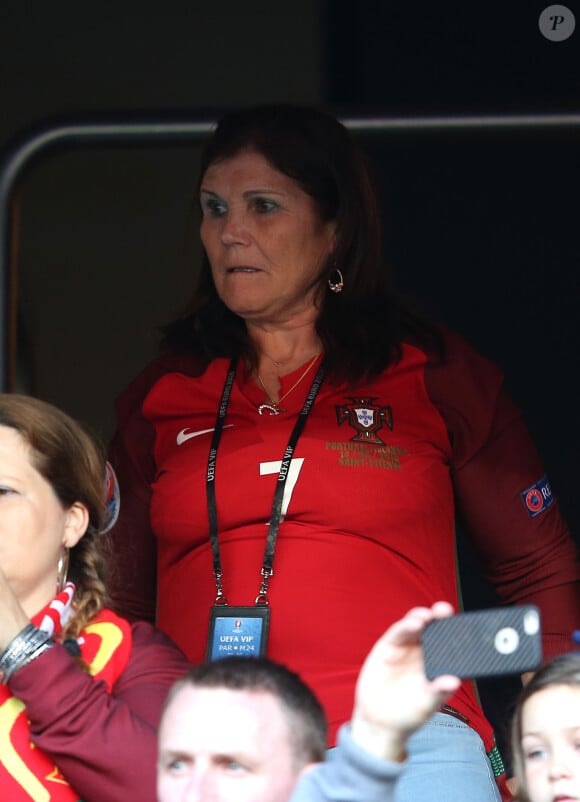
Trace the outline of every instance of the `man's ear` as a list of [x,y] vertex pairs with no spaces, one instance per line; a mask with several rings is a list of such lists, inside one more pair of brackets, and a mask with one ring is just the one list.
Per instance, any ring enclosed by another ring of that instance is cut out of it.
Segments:
[[74,547],[86,532],[89,522],[89,515],[87,507],[80,502],[76,502],[66,511],[65,518],[65,530],[63,540],[63,545],[68,548]]

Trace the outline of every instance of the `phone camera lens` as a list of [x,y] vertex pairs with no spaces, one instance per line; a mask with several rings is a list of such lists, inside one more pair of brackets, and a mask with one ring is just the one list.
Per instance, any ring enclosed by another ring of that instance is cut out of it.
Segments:
[[511,654],[517,649],[519,642],[519,636],[516,630],[510,627],[505,627],[498,631],[495,636],[494,643],[496,650],[501,654]]

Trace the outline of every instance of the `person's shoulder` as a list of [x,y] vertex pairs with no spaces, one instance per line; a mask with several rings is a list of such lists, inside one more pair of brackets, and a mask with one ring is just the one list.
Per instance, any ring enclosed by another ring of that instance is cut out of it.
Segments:
[[169,353],[158,356],[147,364],[118,395],[115,401],[115,407],[118,425],[122,426],[136,409],[140,409],[144,399],[155,384],[165,375],[171,373],[179,373],[192,377],[200,375],[205,367],[204,360],[192,353]]
[[443,365],[448,367],[455,373],[463,373],[468,376],[470,381],[476,381],[486,385],[495,387],[503,383],[503,372],[498,364],[463,335],[450,329],[441,328],[444,345]]
[[163,702],[169,689],[175,681],[184,676],[191,665],[182,651],[171,638],[151,623],[141,620],[131,622],[123,619],[130,632],[130,638],[126,639],[130,646],[130,653],[126,663],[114,687],[115,695],[132,704],[138,703],[140,707],[146,711],[142,716],[156,727],[157,726]]
[[445,351],[454,354],[464,354],[470,356],[484,357],[468,339],[467,337],[452,329],[439,325],[438,330],[443,341],[444,345]]
[[142,651],[146,649],[153,652],[157,655],[163,654],[166,663],[168,662],[178,671],[185,671],[191,664],[181,649],[168,635],[155,625],[147,621],[142,620],[132,621],[130,625],[132,633],[133,647],[138,651]]
[[497,407],[500,396],[504,405],[508,401],[503,389],[504,379],[503,372],[499,366],[483,353],[464,335],[444,326],[439,326],[441,346],[438,350],[425,348],[426,357],[423,376],[424,386],[430,401],[444,418],[449,428],[454,432],[455,442],[458,442],[457,431],[476,427],[478,432],[487,426]]
[[471,366],[477,370],[483,367],[493,371],[499,370],[489,357],[485,356],[466,336],[442,324],[437,324],[432,327],[428,337],[419,337],[413,336],[404,338],[403,344],[417,348],[426,354],[427,360],[431,367],[445,370]]
[[149,362],[134,378],[123,392],[126,393],[136,387],[149,389],[160,377],[168,373],[182,373],[189,376],[196,376],[203,372],[206,365],[204,361],[198,356],[192,353],[169,353],[160,355]]

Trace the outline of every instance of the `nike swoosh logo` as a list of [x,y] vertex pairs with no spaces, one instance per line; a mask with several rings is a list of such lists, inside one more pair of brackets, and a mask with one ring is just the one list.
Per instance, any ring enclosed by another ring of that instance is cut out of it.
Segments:
[[[210,428],[191,432],[186,427],[178,433],[176,439],[177,445],[181,445],[188,440],[204,434],[210,433],[214,431],[215,427]],[[223,428],[233,427],[233,424],[226,424]]]

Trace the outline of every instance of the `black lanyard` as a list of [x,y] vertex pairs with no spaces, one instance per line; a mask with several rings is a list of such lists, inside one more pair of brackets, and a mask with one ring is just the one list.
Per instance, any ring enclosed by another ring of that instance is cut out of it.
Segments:
[[[280,522],[284,491],[292,458],[298,441],[303,431],[324,377],[324,366],[322,362],[308,392],[305,402],[292,431],[282,459],[273,501],[261,572],[262,582],[255,604],[268,604],[267,595],[268,582],[273,573],[273,559]],[[209,524],[209,535],[213,556],[213,568],[217,591],[216,604],[227,604],[222,585],[222,570],[218,536],[217,504],[215,490],[215,480],[217,453],[221,438],[237,367],[238,360],[234,357],[230,364],[224,385],[216,419],[215,427],[209,451],[206,478],[206,490]]]

